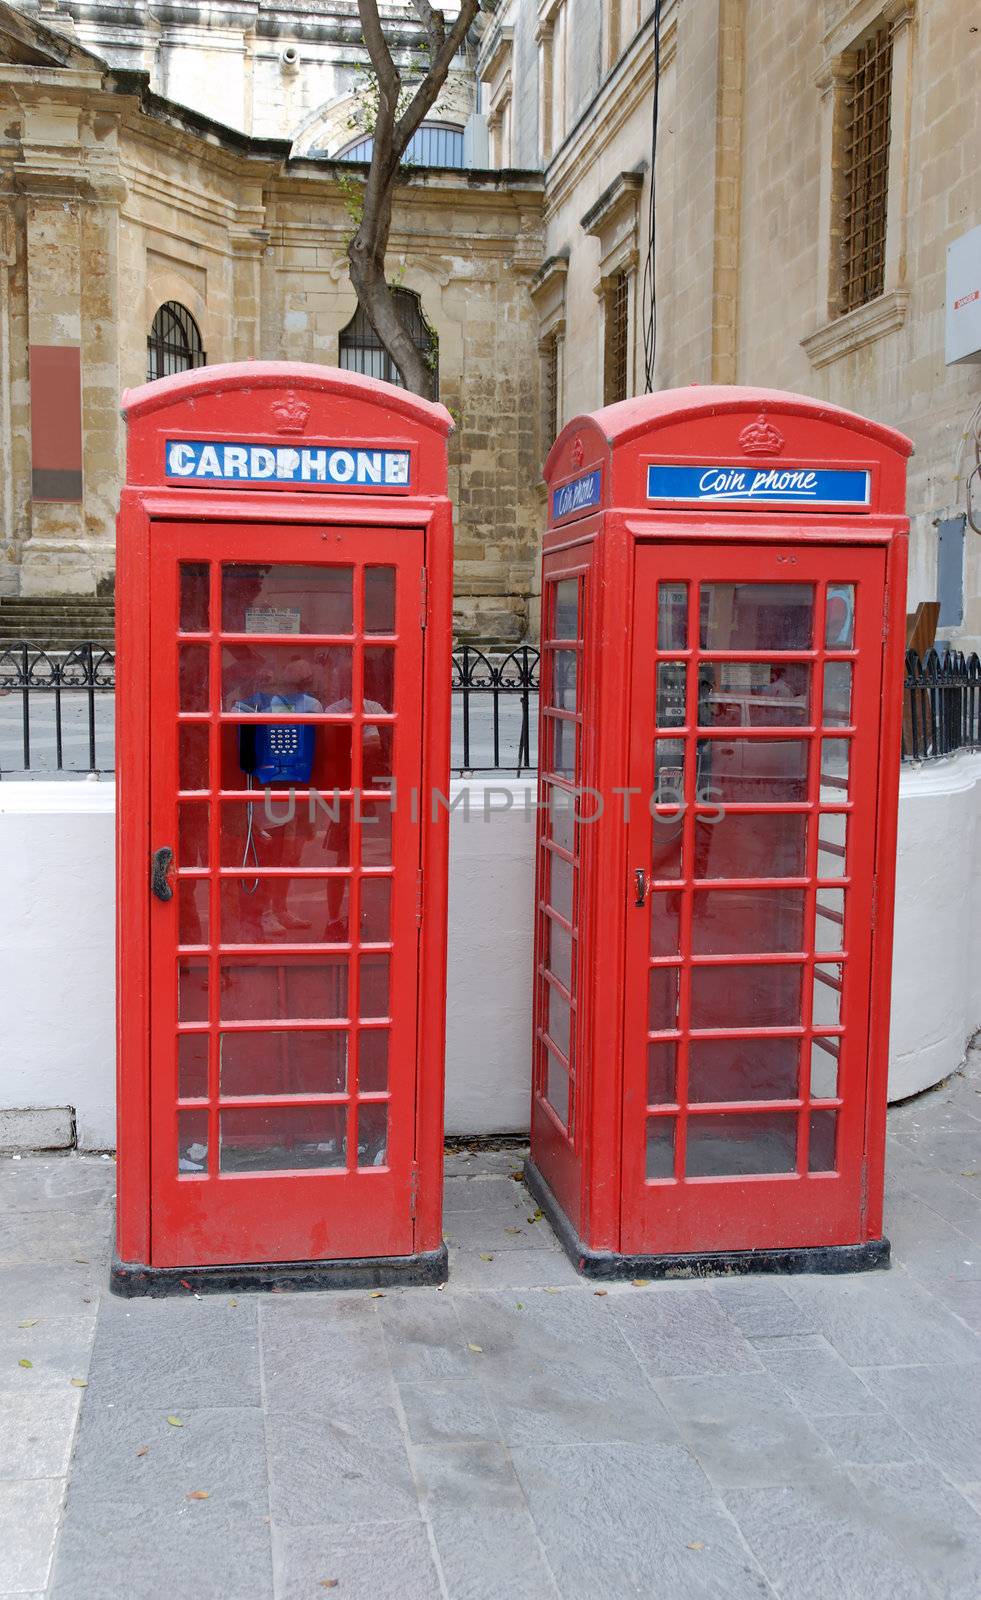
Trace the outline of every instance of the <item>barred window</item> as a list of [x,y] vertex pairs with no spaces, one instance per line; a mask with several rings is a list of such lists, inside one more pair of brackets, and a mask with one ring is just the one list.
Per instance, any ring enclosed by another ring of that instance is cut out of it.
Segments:
[[628,398],[629,313],[629,276],[625,273],[618,273],[611,279],[606,295],[605,357],[604,370],[604,405]]
[[[339,366],[401,386],[401,376],[360,305],[339,336]],[[436,388],[438,392],[438,339],[423,313],[419,296],[410,290],[396,288],[392,290],[400,319],[416,347],[433,366]]]
[[891,33],[883,26],[855,51],[854,69],[845,90],[844,108],[840,290],[840,312],[849,311],[881,295],[884,285],[892,59]]
[[542,346],[542,413],[543,417],[544,453],[548,452],[558,433],[558,336],[552,333]]
[[147,342],[147,382],[205,365],[206,357],[200,331],[194,318],[186,308],[178,302],[170,301],[162,305],[155,314]]

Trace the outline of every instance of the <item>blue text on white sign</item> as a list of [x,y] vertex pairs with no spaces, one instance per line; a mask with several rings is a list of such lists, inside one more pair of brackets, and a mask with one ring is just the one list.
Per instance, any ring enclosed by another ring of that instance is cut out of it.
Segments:
[[334,447],[244,443],[185,439],[165,441],[166,476],[197,482],[264,484],[285,483],[342,488],[410,488],[410,451],[356,446]]
[[756,468],[751,466],[650,464],[647,470],[647,499],[739,506],[754,503],[864,508],[870,505],[870,474],[868,470],[815,468],[791,466]]
[[601,497],[601,469],[597,468],[590,472],[553,490],[552,499],[552,519],[557,520],[574,512],[589,509],[599,504]]

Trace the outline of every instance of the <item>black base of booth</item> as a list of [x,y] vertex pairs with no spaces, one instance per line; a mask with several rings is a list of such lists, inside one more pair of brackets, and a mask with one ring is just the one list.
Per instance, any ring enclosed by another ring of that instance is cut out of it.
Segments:
[[740,1250],[668,1255],[623,1255],[610,1251],[594,1251],[582,1242],[531,1158],[524,1162],[524,1181],[576,1269],[587,1278],[599,1280],[676,1279],[747,1275],[751,1273],[788,1274],[812,1273],[835,1274],[889,1267],[890,1245],[886,1238],[859,1244],[758,1250]]
[[110,1272],[110,1290],[116,1294],[127,1298],[257,1291],[281,1293],[307,1291],[366,1289],[440,1285],[448,1279],[448,1253],[444,1243],[438,1249],[409,1256],[171,1268],[158,1268],[122,1261],[114,1255]]

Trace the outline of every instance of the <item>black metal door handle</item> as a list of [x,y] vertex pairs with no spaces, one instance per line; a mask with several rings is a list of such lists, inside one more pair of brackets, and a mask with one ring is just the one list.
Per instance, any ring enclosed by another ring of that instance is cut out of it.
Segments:
[[646,872],[642,867],[634,870],[635,888],[636,892],[635,905],[638,907],[643,907],[645,903],[648,883]]
[[163,846],[154,851],[151,858],[151,891],[161,902],[169,902],[173,897],[173,889],[168,877],[173,861],[173,849],[168,846]]

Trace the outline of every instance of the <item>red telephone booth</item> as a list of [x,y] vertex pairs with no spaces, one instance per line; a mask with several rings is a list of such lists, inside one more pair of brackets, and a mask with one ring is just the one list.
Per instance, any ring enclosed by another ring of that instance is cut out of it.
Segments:
[[535,1030],[530,1184],[573,1259],[591,1276],[631,1276],[750,1270],[836,1271],[887,1263],[882,1196],[907,534],[904,436],[835,407],[781,392],[697,386],[622,402],[568,424],[546,461],[550,520],[544,543]]
[[119,1293],[442,1281],[447,1265],[441,1234],[443,1039],[444,1035],[447,814],[421,798],[448,784],[452,549],[446,442],[452,423],[445,408],[349,372],[309,365],[259,362],[201,368],[125,393],[129,453],[118,530],[118,971],[119,1221],[113,1286]]

